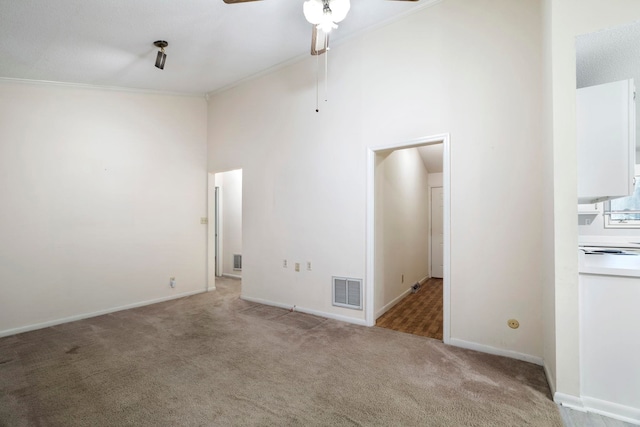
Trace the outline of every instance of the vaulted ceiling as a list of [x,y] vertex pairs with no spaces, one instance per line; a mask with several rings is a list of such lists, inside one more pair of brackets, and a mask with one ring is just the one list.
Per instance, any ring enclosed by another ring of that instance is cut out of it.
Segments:
[[[302,10],[303,0],[267,0],[229,5],[220,0],[0,0],[0,78],[22,79],[61,82],[196,94],[202,94],[216,91],[281,64],[309,55],[312,26],[305,20]],[[441,0],[421,0],[413,2],[380,0],[351,0],[351,10],[347,17],[331,35],[331,44],[335,46],[349,37]],[[154,68],[157,48],[152,45],[155,40],[165,40],[169,43],[165,70]]]

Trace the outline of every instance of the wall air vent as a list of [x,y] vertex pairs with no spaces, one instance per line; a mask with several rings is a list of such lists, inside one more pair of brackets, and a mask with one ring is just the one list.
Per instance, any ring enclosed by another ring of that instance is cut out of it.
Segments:
[[241,271],[242,269],[242,255],[240,254],[234,254],[233,257],[233,270],[237,271]]
[[332,277],[332,300],[334,306],[337,306],[362,310],[362,279],[356,279],[340,277]]

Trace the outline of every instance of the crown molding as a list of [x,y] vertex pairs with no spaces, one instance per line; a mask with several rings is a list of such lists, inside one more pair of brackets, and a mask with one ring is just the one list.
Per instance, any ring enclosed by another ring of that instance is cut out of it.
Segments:
[[23,84],[41,86],[48,86],[81,89],[132,93],[154,95],[174,96],[200,98],[206,99],[207,93],[188,93],[165,91],[161,91],[146,89],[130,88],[124,87],[95,85],[89,84],[62,82],[41,80],[36,80],[4,77],[0,77],[0,84],[7,84],[11,83],[16,84]]

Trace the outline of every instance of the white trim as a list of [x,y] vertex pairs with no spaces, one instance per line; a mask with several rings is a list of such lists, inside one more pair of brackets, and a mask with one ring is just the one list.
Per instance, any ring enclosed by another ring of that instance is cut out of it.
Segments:
[[375,320],[381,316],[398,303],[411,292],[412,288],[408,288],[407,290],[403,292],[397,297],[376,312],[375,316]]
[[284,304],[262,299],[243,296],[241,296],[241,299],[247,301],[280,308],[288,310],[296,311],[308,314],[340,321],[363,326],[367,326],[365,321],[362,319],[354,318],[337,314],[320,311],[297,306],[293,306]]
[[15,78],[0,77],[0,83],[10,83],[36,85],[47,86],[53,86],[70,88],[108,91],[125,92],[141,94],[163,95],[174,96],[199,98],[207,100],[204,93],[194,93],[162,91],[147,89],[130,88],[113,86],[104,86],[88,84],[40,80],[34,80]]
[[443,340],[445,344],[449,344],[451,339],[450,325],[451,313],[451,308],[450,304],[451,298],[451,224],[451,181],[450,138],[448,133],[443,140],[443,190],[444,204],[443,208],[444,234],[444,249],[443,260],[444,266],[443,289]]
[[555,378],[551,373],[547,366],[546,362],[543,362],[543,367],[546,378],[551,392],[551,395],[554,396],[556,392],[555,379]]
[[374,216],[375,206],[374,202],[375,196],[375,161],[376,153],[371,149],[367,149],[367,178],[366,201],[366,228],[365,245],[366,249],[365,280],[364,286],[365,300],[365,306],[364,306],[366,326],[375,326],[374,304],[375,300],[374,296],[375,288],[375,284],[374,280],[375,274],[374,266],[375,262],[375,227]]
[[[215,174],[207,172],[207,190],[206,194],[207,204],[207,216],[206,235],[207,239],[206,258],[206,290],[209,291],[215,289],[215,268],[214,261],[216,253],[213,240],[210,235],[212,232],[215,233],[215,222],[217,219],[215,215]],[[214,222],[213,226],[211,225],[212,221]]]
[[463,348],[500,356],[502,356],[527,362],[542,366],[543,366],[543,359],[540,357],[499,348],[453,338],[451,338],[449,342],[450,345]]
[[583,404],[582,399],[579,397],[558,392],[553,395],[554,402],[561,405],[581,412],[585,412],[587,411]]
[[226,273],[221,274],[222,277],[226,277],[236,279],[242,279],[242,276],[238,275],[230,274]]
[[0,337],[4,337],[49,327],[85,319],[99,316],[116,312],[158,303],[190,296],[206,292],[206,289],[202,290],[197,290],[155,299],[143,301],[111,308],[88,313],[81,314],[44,322],[21,327],[0,331]]
[[375,326],[374,300],[375,282],[375,158],[378,151],[409,148],[440,143],[443,143],[443,180],[444,210],[443,214],[444,240],[443,313],[443,340],[445,344],[449,344],[451,339],[450,328],[450,297],[451,259],[450,254],[451,248],[450,233],[451,204],[450,136],[447,132],[431,136],[422,137],[411,140],[386,145],[367,148],[367,187],[366,194],[367,198],[366,219],[366,251],[365,304],[365,317],[367,326]]
[[421,286],[425,284],[430,278],[430,276],[426,276],[424,277],[417,282],[421,285]]
[[[398,142],[381,145],[373,147],[367,147],[374,152],[390,150],[413,148],[422,146],[427,145],[432,145],[442,143],[450,137],[448,133],[443,133],[430,136],[421,137],[405,141]],[[443,182],[444,180],[444,164],[443,166]]]
[[640,425],[640,409],[619,404],[590,397],[582,396],[582,401],[587,411],[637,425]]
[[586,412],[593,413],[636,425],[640,425],[640,409],[586,396],[579,397],[558,392],[554,392],[554,402],[568,408],[581,412]]

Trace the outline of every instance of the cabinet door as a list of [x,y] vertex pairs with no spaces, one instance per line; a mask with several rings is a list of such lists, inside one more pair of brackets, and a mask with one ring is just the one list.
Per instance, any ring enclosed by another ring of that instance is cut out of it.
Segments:
[[609,410],[614,406],[618,414],[628,413],[630,418],[640,415],[640,341],[638,337],[638,326],[640,322],[640,279],[636,277],[605,276],[594,274],[579,274],[580,296],[580,357],[581,397],[594,409]]
[[592,203],[632,195],[634,188],[633,183],[635,159],[635,114],[634,85],[633,80],[621,81],[578,89],[576,114],[577,122],[578,178],[578,203]]

